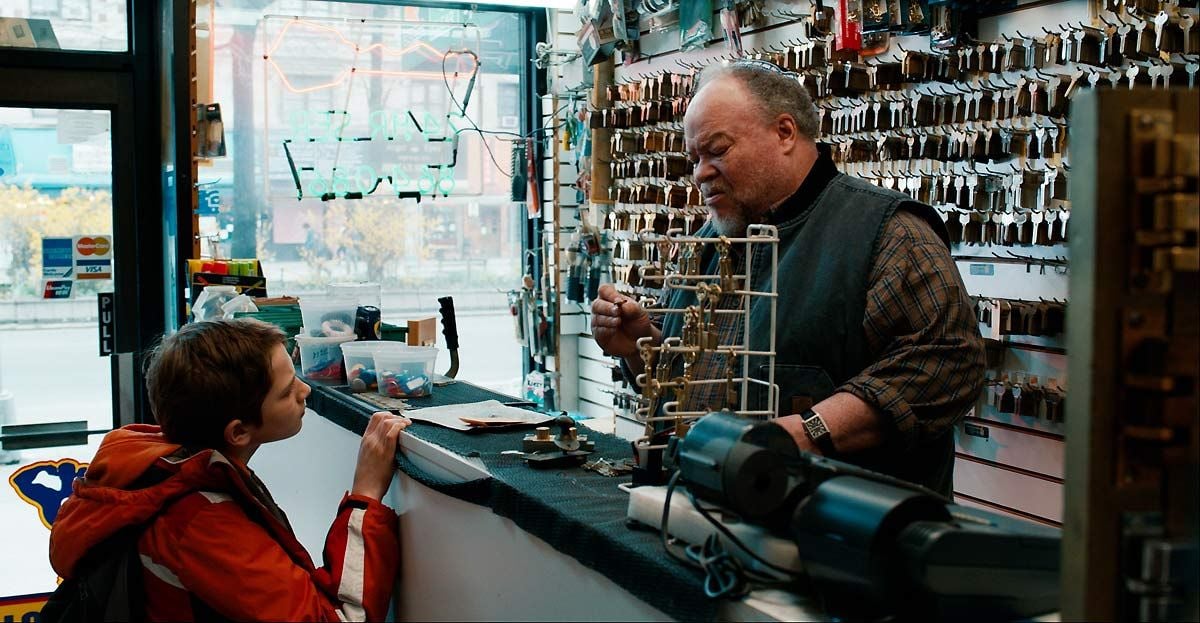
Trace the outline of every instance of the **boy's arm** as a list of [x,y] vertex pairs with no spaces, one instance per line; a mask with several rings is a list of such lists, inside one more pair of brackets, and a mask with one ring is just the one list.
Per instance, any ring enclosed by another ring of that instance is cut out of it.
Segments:
[[176,538],[163,564],[176,574],[185,589],[222,615],[237,620],[309,620],[348,621],[383,620],[386,616],[399,558],[398,518],[394,512],[377,501],[346,495],[328,535],[324,552],[325,566],[313,572],[294,561],[265,528],[248,518],[233,500],[212,504],[200,509]]

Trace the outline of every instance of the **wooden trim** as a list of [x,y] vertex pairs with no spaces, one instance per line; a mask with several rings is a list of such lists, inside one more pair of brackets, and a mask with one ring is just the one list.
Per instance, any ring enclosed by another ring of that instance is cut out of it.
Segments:
[[981,425],[1009,430],[1066,443],[1063,435],[1026,427],[973,416],[963,418],[965,422],[977,423]]
[[1023,475],[1062,485],[1064,481],[1062,479],[1025,469],[976,457],[955,451],[956,458],[990,466]]
[[1061,528],[1062,524],[1053,520],[990,501],[982,499],[955,491],[953,496],[956,500],[960,498],[968,500],[979,505],[1010,514],[1015,515],[1027,520],[1057,528]]

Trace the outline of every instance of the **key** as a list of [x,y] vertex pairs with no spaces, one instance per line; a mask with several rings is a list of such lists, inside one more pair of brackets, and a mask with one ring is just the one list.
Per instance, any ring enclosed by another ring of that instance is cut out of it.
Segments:
[[1123,24],[1122,26],[1118,27],[1116,33],[1118,40],[1118,45],[1113,56],[1126,56],[1126,44],[1127,38],[1133,28],[1131,24]]
[[957,123],[958,107],[962,100],[962,95],[957,93],[950,98],[950,100],[952,105],[950,117],[950,123]]
[[1155,48],[1160,51],[1162,50],[1162,40],[1164,28],[1170,18],[1169,14],[1165,10],[1160,12],[1154,17],[1155,39]]
[[873,129],[877,130],[881,129],[879,123],[879,112],[882,106],[881,102],[875,101],[871,106],[873,113],[874,117]]
[[1047,129],[1046,131],[1048,138],[1048,150],[1044,154],[1050,154],[1056,156],[1061,154],[1058,143],[1058,138],[1060,131],[1059,127],[1056,125]]
[[1080,85],[1080,78],[1082,78],[1085,73],[1081,70],[1077,69],[1072,75],[1071,73],[1070,81],[1067,88],[1064,93],[1064,97],[1068,100],[1072,99],[1076,91]]
[[1132,65],[1126,70],[1125,74],[1128,80],[1128,89],[1132,91],[1135,81],[1136,77],[1140,70],[1140,66],[1136,65]]
[[1039,84],[1036,80],[1031,80],[1027,88],[1028,88],[1030,95],[1030,108],[1031,114],[1037,114],[1039,109],[1038,106],[1038,94]]
[[927,141],[928,135],[922,132],[919,139],[919,157],[924,159],[925,155],[925,146]]
[[[1087,35],[1087,31],[1080,29],[1072,32],[1072,37],[1074,41],[1072,45],[1073,59],[1076,62],[1081,62],[1083,46],[1083,42]],[[1101,37],[1099,44],[1099,59],[1104,59],[1104,43],[1105,39]]]
[[1048,112],[1052,111],[1055,109],[1058,92],[1058,88],[1061,84],[1061,77],[1057,74],[1052,74],[1050,78],[1047,81],[1046,91],[1047,97],[1047,108]]
[[1033,133],[1036,143],[1039,158],[1046,158],[1046,153],[1043,147],[1043,142],[1046,132],[1044,128],[1039,126],[1034,129]]
[[1194,62],[1185,64],[1185,70],[1188,75],[1188,86],[1189,90],[1195,88],[1195,77],[1197,72],[1200,71],[1200,62]]
[[1119,70],[1115,70],[1106,74],[1105,78],[1110,82],[1111,88],[1117,88],[1123,78],[1123,73]]
[[978,174],[971,174],[966,177],[967,199],[968,208],[973,210],[974,209],[976,194],[975,192],[978,185]]
[[1183,33],[1183,40],[1182,53],[1185,55],[1190,54],[1190,31],[1195,23],[1195,19],[1191,13],[1181,13],[1179,25]]

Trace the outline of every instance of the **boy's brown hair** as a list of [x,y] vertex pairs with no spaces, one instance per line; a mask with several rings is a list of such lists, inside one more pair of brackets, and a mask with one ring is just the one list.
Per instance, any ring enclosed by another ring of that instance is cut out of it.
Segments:
[[194,448],[222,448],[224,444],[224,429],[231,420],[238,419],[250,425],[260,425],[262,404],[271,386],[271,366],[274,346],[285,344],[286,335],[277,326],[251,319],[199,321],[185,325],[172,335],[162,337],[147,359],[146,382],[151,409],[168,441]]

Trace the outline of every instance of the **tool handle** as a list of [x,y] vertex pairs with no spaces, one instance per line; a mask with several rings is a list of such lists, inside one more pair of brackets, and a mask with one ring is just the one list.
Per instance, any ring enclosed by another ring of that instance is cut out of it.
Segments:
[[459,339],[457,329],[455,311],[452,297],[448,296],[438,299],[440,313],[442,318],[443,332],[446,341],[446,345],[449,350],[453,351],[459,349]]

